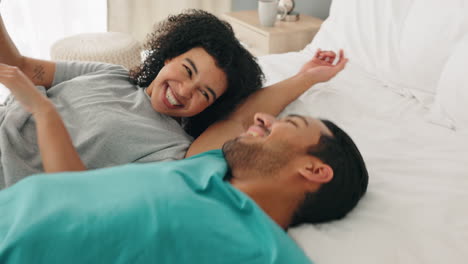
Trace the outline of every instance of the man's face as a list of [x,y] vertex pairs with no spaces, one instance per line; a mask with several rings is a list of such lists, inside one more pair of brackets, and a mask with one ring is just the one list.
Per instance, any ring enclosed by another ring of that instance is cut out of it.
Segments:
[[331,135],[331,133],[325,125],[318,119],[296,115],[291,115],[277,120],[273,116],[265,114],[256,114],[254,119],[254,124],[238,137],[225,143],[223,150],[227,161],[234,174],[236,170],[245,169],[258,171],[261,174],[270,174],[286,166],[290,161],[299,156],[303,155],[307,155],[307,149],[311,146],[317,144],[322,134]]

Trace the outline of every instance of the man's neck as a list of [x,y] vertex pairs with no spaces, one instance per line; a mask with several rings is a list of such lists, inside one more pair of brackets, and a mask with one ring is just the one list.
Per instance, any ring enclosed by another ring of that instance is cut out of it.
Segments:
[[274,185],[271,181],[269,182],[260,179],[250,180],[241,180],[234,177],[230,181],[233,186],[246,194],[257,203],[257,205],[279,225],[284,229],[286,229],[291,221],[297,207],[301,201],[301,197],[296,194],[291,192],[287,193],[287,189],[282,186],[279,188],[279,184]]

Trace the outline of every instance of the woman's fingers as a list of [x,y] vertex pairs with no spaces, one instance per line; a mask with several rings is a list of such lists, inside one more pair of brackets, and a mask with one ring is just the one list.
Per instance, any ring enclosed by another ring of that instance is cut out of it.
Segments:
[[346,57],[344,57],[344,52],[342,48],[341,50],[340,48],[339,53],[340,60]]
[[21,75],[22,73],[20,69],[16,67],[7,65],[5,64],[1,64],[0,62],[0,75],[3,76],[7,76],[12,77],[17,75]]
[[320,54],[322,51],[319,47],[315,53],[314,58],[319,58]]
[[333,51],[329,50],[323,51],[321,49],[317,49],[313,60],[316,64],[324,66],[333,66],[333,63],[338,55],[339,59],[335,65],[335,66],[341,63],[346,59],[346,62],[343,63],[346,64],[347,60],[344,54],[343,48],[338,51],[338,54]]
[[12,70],[16,68],[18,67],[11,66],[6,64],[0,63],[0,70]]
[[15,74],[10,71],[0,70],[0,82],[4,84],[4,85],[8,85],[15,77]]
[[16,95],[23,94],[21,93],[26,93],[32,89],[34,89],[34,85],[32,82],[19,68],[3,64],[0,64],[0,82],[9,89]]
[[344,55],[344,54],[343,50],[340,50],[340,58],[338,62],[335,66],[337,71],[337,73],[344,69],[345,66],[349,60]]
[[344,60],[347,60],[347,58],[345,57],[343,49],[340,49],[339,52],[339,59],[337,63],[338,64]]
[[318,57],[317,57],[322,63],[327,64],[332,64],[336,57],[336,53],[332,51],[321,51],[318,55]]
[[324,57],[334,57],[336,56],[335,52],[331,51],[324,51],[320,54]]

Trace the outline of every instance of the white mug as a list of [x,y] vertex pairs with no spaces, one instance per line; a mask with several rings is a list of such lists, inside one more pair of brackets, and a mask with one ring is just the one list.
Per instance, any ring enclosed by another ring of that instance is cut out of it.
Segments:
[[269,27],[273,27],[277,18],[278,11],[281,11],[281,15],[280,19],[284,18],[287,14],[287,11],[285,7],[281,6],[278,5],[280,1],[276,0],[259,0],[258,3],[258,12],[260,23],[263,26]]

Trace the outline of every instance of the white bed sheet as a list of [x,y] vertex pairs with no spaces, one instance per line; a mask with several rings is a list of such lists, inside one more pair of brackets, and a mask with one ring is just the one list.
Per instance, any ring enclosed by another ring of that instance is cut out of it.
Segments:
[[[431,124],[426,117],[430,112],[415,99],[402,96],[388,88],[376,78],[368,74],[350,61],[343,72],[329,82],[315,86],[285,109],[282,114],[296,113],[330,119],[347,131],[359,147],[367,164],[370,179],[367,193],[355,210],[342,220],[319,225],[304,225],[290,230],[290,234],[305,251],[310,258],[319,264],[330,263],[388,264],[403,263],[468,263],[468,132],[456,131]],[[304,52],[262,56],[259,61],[266,74],[267,85],[293,75],[311,54]]]

